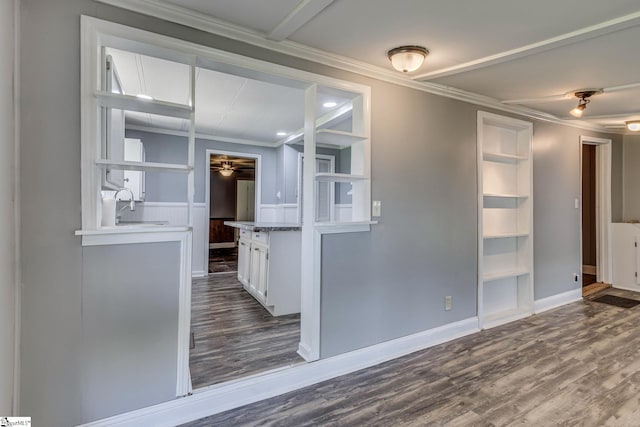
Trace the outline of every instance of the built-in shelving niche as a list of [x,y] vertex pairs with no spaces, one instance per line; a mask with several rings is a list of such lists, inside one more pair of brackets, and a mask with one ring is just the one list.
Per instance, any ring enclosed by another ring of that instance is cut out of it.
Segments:
[[481,328],[487,328],[511,321],[531,314],[533,310],[533,286],[532,185],[532,123],[484,112],[478,112],[479,249],[478,296],[478,313]]

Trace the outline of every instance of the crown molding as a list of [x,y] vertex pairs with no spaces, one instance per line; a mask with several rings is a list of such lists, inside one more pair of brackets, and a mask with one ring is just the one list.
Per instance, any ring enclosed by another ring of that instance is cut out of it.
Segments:
[[608,133],[619,133],[598,125],[585,122],[566,121],[554,115],[525,107],[505,104],[494,98],[430,82],[415,81],[394,71],[287,40],[277,42],[266,38],[265,34],[239,26],[178,6],[158,0],[95,0],[99,2],[157,18],[273,51],[361,75],[428,93],[530,118],[586,130]]

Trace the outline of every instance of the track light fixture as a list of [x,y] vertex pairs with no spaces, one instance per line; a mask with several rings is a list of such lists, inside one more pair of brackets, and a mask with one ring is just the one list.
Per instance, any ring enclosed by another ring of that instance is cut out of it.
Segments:
[[579,98],[579,102],[577,106],[569,112],[573,117],[582,117],[584,111],[587,105],[590,101],[589,97],[602,93],[602,89],[591,89],[589,90],[583,90],[575,92],[574,95]]

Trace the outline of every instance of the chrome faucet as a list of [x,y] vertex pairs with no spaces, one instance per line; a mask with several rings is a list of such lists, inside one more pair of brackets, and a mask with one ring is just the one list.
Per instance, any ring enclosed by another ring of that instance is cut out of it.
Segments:
[[[128,192],[129,192],[130,196],[130,200],[129,205],[130,211],[135,211],[136,207],[135,206],[135,202],[133,193],[131,189],[123,187],[117,190],[114,196],[114,199],[118,200],[117,199],[118,194],[123,191]],[[120,209],[121,211],[125,209],[126,209],[126,205]]]

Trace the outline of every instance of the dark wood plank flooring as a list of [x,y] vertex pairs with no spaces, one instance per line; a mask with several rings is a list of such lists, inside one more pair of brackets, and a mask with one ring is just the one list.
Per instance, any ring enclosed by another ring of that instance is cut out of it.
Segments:
[[209,273],[220,273],[237,272],[237,256],[238,258],[237,248],[218,248],[218,249],[209,249]]
[[[407,356],[274,398],[212,416],[187,425],[191,427],[224,426],[505,426],[520,425],[547,426],[640,426],[640,307],[625,309],[585,300],[414,353]],[[602,292],[639,299],[640,295],[610,288]]]
[[192,330],[195,346],[190,352],[190,369],[193,389],[195,389],[269,370],[303,362],[303,360],[297,353],[300,331],[300,314],[284,316],[273,317],[254,299],[244,290],[235,273],[209,275],[207,278],[194,279],[192,286]]

